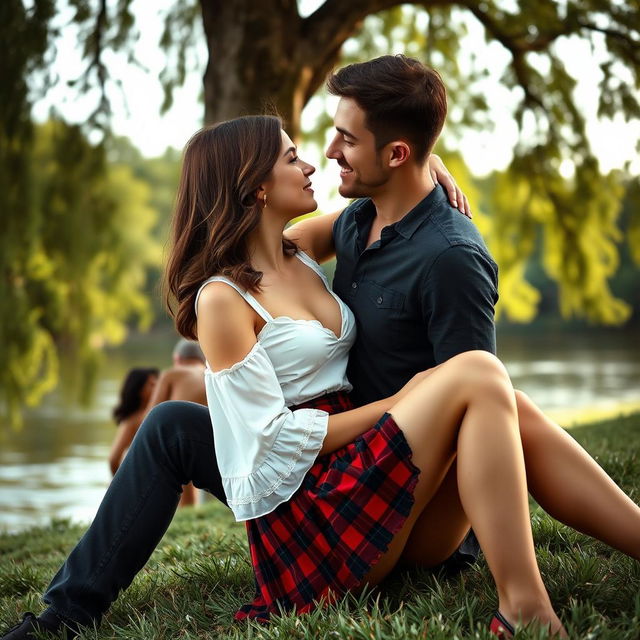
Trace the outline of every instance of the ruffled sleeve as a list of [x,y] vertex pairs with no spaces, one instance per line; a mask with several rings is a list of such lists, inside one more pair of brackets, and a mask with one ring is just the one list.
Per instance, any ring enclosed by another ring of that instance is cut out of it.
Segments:
[[315,409],[288,410],[271,361],[261,344],[257,342],[245,358],[228,369],[216,372],[206,369],[205,378],[208,404],[212,419],[217,459],[228,503],[237,520],[247,520],[266,514],[288,499],[299,488],[305,475],[314,462],[321,448],[327,430],[328,412]]

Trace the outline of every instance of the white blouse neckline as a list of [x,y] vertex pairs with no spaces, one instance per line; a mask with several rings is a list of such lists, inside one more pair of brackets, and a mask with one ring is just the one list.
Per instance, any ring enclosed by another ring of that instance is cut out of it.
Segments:
[[[262,334],[267,332],[269,327],[275,324],[282,323],[290,323],[313,324],[329,334],[338,342],[345,338],[345,325],[346,315],[343,307],[344,303],[330,288],[324,274],[315,267],[312,258],[299,249],[295,255],[307,266],[315,272],[321,280],[327,291],[334,299],[337,303],[340,315],[340,337],[331,329],[323,325],[319,319],[296,319],[286,315],[272,316],[267,310],[253,295],[251,296],[267,317],[263,317],[265,324],[256,336],[259,341]],[[247,295],[252,295],[248,291]]]

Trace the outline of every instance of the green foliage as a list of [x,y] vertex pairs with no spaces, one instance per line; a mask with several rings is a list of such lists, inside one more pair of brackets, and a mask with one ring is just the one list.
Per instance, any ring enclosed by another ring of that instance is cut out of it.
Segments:
[[150,191],[149,198],[149,205],[157,213],[158,222],[153,231],[154,236],[160,243],[165,243],[168,236],[169,225],[178,183],[181,165],[181,152],[169,147],[162,156],[151,158],[143,157],[139,150],[126,138],[110,136],[105,143],[108,164],[128,167],[136,179],[148,185]]
[[[462,574],[450,577],[425,570],[398,571],[375,590],[347,596],[335,604],[301,616],[290,614],[278,618],[268,626],[232,622],[233,613],[255,594],[244,527],[233,521],[229,510],[217,502],[178,511],[168,531],[145,566],[128,589],[120,595],[98,629],[87,629],[82,639],[128,638],[133,639],[215,638],[237,640],[241,638],[315,640],[323,637],[347,640],[453,640],[490,640],[487,625],[496,606],[495,588],[484,559]],[[561,524],[534,506],[532,521],[538,561],[552,601],[573,639],[635,640],[640,623],[640,599],[637,593],[640,563]],[[32,529],[16,535],[0,535],[0,632],[15,622],[25,610],[41,611],[40,595],[81,534],[83,527],[56,520],[50,527]],[[640,415],[636,415],[572,429],[571,434],[579,440],[621,487],[637,502],[640,473]],[[549,636],[542,630],[530,628],[517,633],[522,640],[541,640]]]
[[640,178],[628,181],[623,208],[627,219],[628,229],[628,236],[627,238],[629,250],[631,257],[636,266],[640,266]]
[[581,314],[593,322],[616,325],[626,321],[630,313],[629,305],[612,294],[608,282],[617,270],[619,262],[617,245],[621,239],[618,223],[620,203],[624,190],[617,175],[599,176],[595,166],[579,167],[573,180],[565,180],[550,170],[534,172],[527,162],[517,162],[507,171],[496,176],[493,185],[491,200],[493,211],[490,246],[501,268],[503,308],[510,320],[529,321],[535,314],[538,294],[523,278],[524,270],[535,249],[538,229],[542,229],[544,271],[558,283],[560,311],[565,318]]
[[40,311],[31,307],[24,290],[24,272],[34,248],[34,234],[38,219],[30,183],[33,130],[30,117],[29,89],[26,78],[43,65],[51,34],[47,25],[55,10],[55,1],[37,0],[29,13],[20,0],[8,0],[0,4],[0,32],[3,44],[3,54],[0,58],[0,85],[2,92],[0,103],[0,234],[0,359],[3,364],[0,376],[0,402],[4,399],[11,414],[16,417],[21,397],[33,402],[51,386],[55,374],[56,360],[51,337],[37,327],[41,316]]
[[[106,142],[107,158],[110,165],[117,165],[128,168],[136,180],[145,184],[149,192],[148,205],[157,215],[157,222],[151,232],[152,239],[160,247],[166,247],[169,234],[170,219],[172,214],[181,166],[181,153],[169,147],[163,155],[155,158],[146,158],[134,147],[128,139],[109,137]],[[149,268],[147,281],[150,285],[146,289],[153,312],[154,324],[158,321],[173,325],[160,294],[159,284],[162,277],[161,264]]]
[[12,284],[0,307],[5,334],[2,341],[8,345],[7,365],[1,373],[3,394],[11,420],[18,423],[20,406],[36,404],[42,395],[57,383],[60,355],[72,364],[65,373],[66,384],[80,392],[86,392],[101,349],[106,345],[122,343],[126,335],[128,322],[135,317],[141,326],[147,326],[151,318],[146,290],[148,268],[160,264],[160,249],[151,232],[157,216],[148,203],[150,196],[148,186],[133,177],[129,168],[117,165],[106,166],[103,147],[90,145],[79,128],[56,120],[36,128],[28,176],[32,210],[29,218],[14,214],[10,216],[13,225],[2,238],[6,272]]

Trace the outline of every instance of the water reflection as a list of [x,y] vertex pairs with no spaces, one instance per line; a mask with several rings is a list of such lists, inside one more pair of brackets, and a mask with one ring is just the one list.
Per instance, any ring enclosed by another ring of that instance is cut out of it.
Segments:
[[[0,529],[14,531],[33,525],[46,524],[53,518],[70,518],[76,521],[90,521],[110,480],[107,457],[115,429],[110,414],[123,376],[131,366],[167,366],[173,338],[169,338],[148,347],[124,350],[111,354],[105,367],[91,408],[71,407],[59,393],[51,395],[43,406],[28,413],[22,430],[14,433],[6,428],[0,429]],[[515,386],[524,390],[543,408],[550,411],[572,408],[609,408],[640,401],[640,354],[638,341],[627,333],[597,333],[592,334],[521,336],[499,336],[499,355],[506,364]]]

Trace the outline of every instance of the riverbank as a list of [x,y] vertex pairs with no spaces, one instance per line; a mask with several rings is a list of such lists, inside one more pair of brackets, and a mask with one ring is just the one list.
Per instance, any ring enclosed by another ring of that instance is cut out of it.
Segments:
[[[489,638],[486,627],[496,604],[491,578],[484,562],[456,577],[438,577],[424,570],[398,574],[387,581],[379,593],[343,600],[337,605],[303,617],[288,616],[266,628],[232,622],[233,611],[253,596],[253,580],[245,540],[244,527],[233,521],[228,510],[215,502],[180,511],[150,560],[129,589],[119,598],[99,629],[85,632],[84,639],[128,638],[132,639],[219,638],[310,639],[381,640]],[[533,526],[540,566],[553,601],[573,639],[636,640],[640,623],[640,564],[553,521],[534,507]],[[56,520],[48,527],[30,529],[14,535],[0,535],[0,631],[11,626],[25,610],[40,611],[39,595],[84,528]],[[609,474],[638,502],[640,482],[640,412],[628,416],[572,428],[571,433],[594,455]],[[518,639],[545,637],[532,632],[523,632]]]

